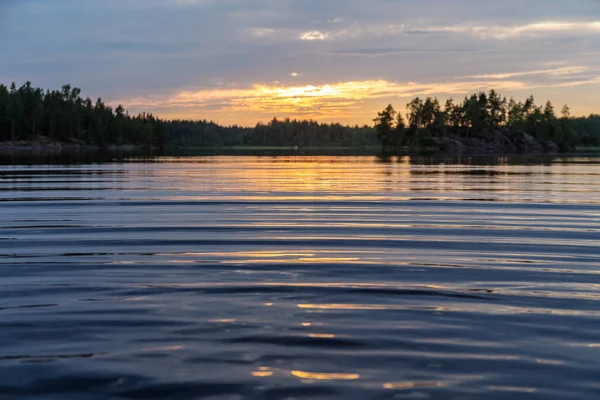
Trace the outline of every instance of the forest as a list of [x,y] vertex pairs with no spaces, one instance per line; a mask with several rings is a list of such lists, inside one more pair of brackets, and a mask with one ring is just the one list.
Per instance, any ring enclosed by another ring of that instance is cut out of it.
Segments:
[[437,98],[413,99],[406,107],[406,113],[397,112],[391,104],[378,114],[372,126],[346,126],[335,123],[321,123],[310,120],[273,119],[267,123],[259,123],[253,127],[222,126],[208,120],[162,120],[150,113],[131,114],[119,104],[115,109],[98,99],[82,98],[80,89],[65,84],[60,90],[45,90],[33,87],[29,81],[20,87],[0,85],[0,142],[37,142],[42,141],[103,147],[129,144],[150,148],[218,148],[239,146],[316,147],[338,147],[359,148],[379,146],[394,150],[403,147],[424,147],[445,149],[450,144],[466,147],[476,147],[486,143],[493,150],[491,142],[501,136],[506,143],[517,143],[518,137],[539,141],[546,148],[549,142],[565,152],[579,146],[600,146],[600,115],[594,114],[587,117],[572,117],[567,105],[557,112],[550,101],[539,107],[532,96],[523,102],[503,97],[493,90],[471,95],[456,103],[451,98],[442,105]]
[[406,118],[390,104],[374,119],[376,135],[384,148],[392,149],[401,146],[442,148],[446,145],[454,143],[463,148],[486,148],[490,150],[505,150],[522,151],[528,140],[531,147],[537,144],[542,151],[552,149],[564,151],[572,151],[578,146],[597,146],[600,142],[600,115],[594,113],[588,117],[573,118],[568,105],[564,105],[558,115],[552,103],[548,101],[543,106],[537,105],[532,95],[523,102],[501,96],[493,89],[489,93],[481,92],[465,97],[462,102],[457,103],[451,98],[442,106],[438,99],[429,97],[424,100],[418,97],[407,104]]
[[94,102],[89,98],[82,98],[80,89],[65,85],[59,90],[44,90],[32,87],[31,82],[27,82],[18,89],[14,83],[9,87],[0,84],[0,142],[30,141],[48,140],[52,142],[100,146],[132,144],[148,147],[164,147],[164,133],[163,122],[148,112],[132,116],[120,105],[114,109],[106,104],[99,98]]
[[187,147],[231,147],[235,146],[252,147],[272,146],[277,147],[289,147],[298,146],[303,148],[310,147],[367,147],[380,146],[372,126],[344,126],[337,123],[329,124],[308,120],[293,120],[286,118],[281,120],[274,118],[266,124],[260,123],[250,128],[235,126],[224,127],[208,121],[187,121],[183,120],[169,121],[165,122],[165,134],[172,146]]

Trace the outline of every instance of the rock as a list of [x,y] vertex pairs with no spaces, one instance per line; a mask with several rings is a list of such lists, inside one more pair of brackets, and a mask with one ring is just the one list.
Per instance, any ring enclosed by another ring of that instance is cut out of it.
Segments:
[[471,149],[475,151],[480,152],[485,151],[487,147],[485,140],[476,138],[468,138],[465,144]]
[[85,146],[85,142],[82,140],[74,138],[70,138],[69,141],[69,143],[73,144],[79,147],[81,147]]
[[516,147],[501,130],[494,131],[493,140],[488,146],[491,151],[497,153],[513,153],[516,151]]
[[443,137],[435,136],[420,137],[416,142],[409,144],[409,149],[415,146],[415,148],[421,150],[425,149],[429,150],[456,153],[482,153],[499,154],[526,153],[556,153],[561,151],[565,151],[563,143],[558,144],[551,140],[540,140],[523,131],[510,132],[508,128],[502,127],[494,129],[488,129],[478,133],[472,133],[468,138],[459,133],[449,134],[446,133]]
[[460,153],[466,150],[467,148],[461,141],[455,138],[449,137],[443,138],[435,138],[437,143],[440,151],[443,151],[456,153]]
[[454,139],[448,139],[446,142],[447,149],[451,151],[459,151],[461,152],[467,149],[467,148],[463,143],[458,140]]
[[523,131],[518,131],[513,134],[513,143],[516,148],[518,152],[526,153],[539,152],[544,152],[544,149],[540,142],[538,141],[532,136]]
[[473,136],[478,139],[480,139],[484,141],[489,143],[489,142],[493,141],[494,137],[494,132],[486,130],[475,134]]
[[570,152],[575,151],[576,148],[573,146],[563,141],[563,142],[560,143],[559,146],[561,152]]
[[547,140],[541,143],[543,145],[546,152],[551,153],[556,153],[560,151],[558,144],[551,140]]

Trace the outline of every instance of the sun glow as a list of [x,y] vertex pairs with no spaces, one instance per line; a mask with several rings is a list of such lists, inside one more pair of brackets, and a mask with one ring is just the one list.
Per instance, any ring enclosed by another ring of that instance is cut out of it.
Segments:
[[[188,109],[201,110],[209,110],[213,112],[247,112],[268,115],[284,115],[294,117],[325,119],[332,117],[338,117],[364,110],[364,101],[391,98],[407,98],[417,95],[450,94],[462,94],[473,90],[484,89],[492,85],[499,90],[517,90],[525,87],[522,82],[508,80],[502,81],[494,81],[478,79],[441,83],[393,82],[382,80],[353,81],[334,83],[285,86],[281,85],[256,84],[249,88],[224,87],[216,89],[187,90],[179,92],[166,98],[156,97],[135,98],[119,102],[130,108],[139,109],[169,109],[179,111]],[[167,111],[160,115],[170,115]]]
[[594,76],[597,70],[581,65],[563,65],[558,67],[504,72],[491,71],[487,74],[460,76],[436,82],[404,82],[379,79],[335,82],[294,84],[302,75],[292,72],[288,84],[282,82],[258,83],[246,86],[231,83],[205,88],[182,90],[172,94],[141,97],[111,102],[124,105],[133,110],[152,111],[166,118],[195,118],[208,116],[220,123],[226,118],[238,124],[243,120],[250,120],[252,125],[259,121],[268,120],[275,116],[338,122],[351,121],[369,123],[377,110],[389,103],[402,104],[417,96],[431,96],[460,98],[468,93],[494,88],[502,93],[536,89],[568,87],[600,83],[600,78]]

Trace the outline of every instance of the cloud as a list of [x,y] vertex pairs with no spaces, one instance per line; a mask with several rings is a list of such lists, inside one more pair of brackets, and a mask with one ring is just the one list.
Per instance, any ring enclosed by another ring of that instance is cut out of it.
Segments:
[[[382,79],[354,81],[343,81],[320,84],[308,84],[300,85],[277,83],[272,84],[258,83],[249,86],[237,85],[225,85],[214,87],[182,90],[172,94],[127,99],[119,102],[133,109],[161,109],[165,115],[170,115],[172,110],[186,110],[200,114],[208,112],[213,116],[219,114],[230,117],[234,115],[251,114],[259,119],[269,118],[274,115],[325,120],[333,120],[342,117],[362,116],[369,109],[366,104],[405,101],[416,96],[456,97],[461,98],[466,95],[478,91],[486,91],[492,88],[504,93],[517,93],[525,90],[569,88],[600,84],[600,76],[594,76],[599,72],[582,66],[562,66],[562,67],[460,77],[440,81],[418,82],[391,81]],[[298,73],[291,73],[291,77],[299,77]]]
[[231,87],[181,91],[167,97],[158,97],[136,98],[118,102],[130,107],[138,109],[167,108],[193,108],[199,110],[219,104],[222,112],[243,111],[283,114],[293,116],[331,117],[331,113],[339,112],[352,107],[358,107],[365,100],[377,99],[404,98],[415,96],[438,95],[463,95],[471,91],[488,89],[492,84],[498,89],[518,90],[526,86],[522,82],[514,81],[493,82],[480,80],[431,83],[405,82],[393,82],[381,80],[341,82],[321,85],[292,86],[257,84],[247,88]]
[[328,36],[328,34],[327,33],[323,33],[319,31],[311,31],[303,33],[299,36],[300,41],[301,40],[310,41],[315,41],[326,40]]
[[530,71],[512,72],[506,73],[490,74],[478,75],[470,76],[470,78],[483,79],[508,79],[510,78],[537,75],[564,76],[577,74],[588,71],[591,68],[584,66],[571,66],[567,67],[562,67],[551,69],[536,70]]
[[[573,105],[574,114],[600,110],[598,95],[600,12],[599,0],[526,0],[479,1],[475,0],[173,0],[105,0],[101,1],[45,0],[0,0],[0,71],[1,83],[32,81],[43,88],[54,88],[68,82],[80,87],[91,97],[124,99],[136,109],[169,116],[213,117],[234,122],[262,119],[270,114],[308,115],[345,121],[370,121],[372,111],[387,101],[404,101],[402,96],[422,95],[459,96],[488,85],[518,97],[530,94]],[[310,86],[318,97],[303,92]]]
[[528,37],[533,39],[562,36],[600,34],[600,21],[570,21],[550,20],[510,26],[493,24],[483,25],[468,23],[463,23],[455,25],[430,25],[413,23],[405,24],[351,24],[345,27],[324,32],[316,31],[305,32],[300,35],[301,40],[344,40],[362,37],[382,37],[391,36],[449,34],[467,35],[482,39],[504,40]]
[[275,29],[269,28],[252,28],[250,31],[251,35],[258,37],[265,37],[273,35],[276,32]]
[[421,33],[457,33],[468,34],[485,39],[488,38],[500,40],[524,37],[537,37],[560,36],[579,34],[592,34],[600,32],[600,21],[570,21],[550,20],[510,26],[490,25],[462,25],[415,28],[411,31]]

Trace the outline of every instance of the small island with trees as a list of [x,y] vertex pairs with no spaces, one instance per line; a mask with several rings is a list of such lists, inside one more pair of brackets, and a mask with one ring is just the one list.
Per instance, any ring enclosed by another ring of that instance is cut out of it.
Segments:
[[390,105],[380,112],[374,120],[374,125],[346,126],[336,123],[321,123],[310,120],[273,119],[267,123],[259,123],[253,127],[223,126],[204,120],[163,120],[150,113],[131,115],[120,104],[114,109],[99,99],[82,98],[80,89],[65,85],[59,90],[45,90],[33,87],[28,81],[20,87],[0,85],[0,150],[47,150],[76,151],[84,149],[165,149],[290,148],[369,149],[380,148],[387,153],[417,152],[482,153],[500,154],[523,153],[552,153],[573,151],[577,146],[591,147],[600,145],[600,115],[594,114],[587,117],[572,117],[568,106],[563,106],[558,116],[550,101],[539,107],[532,96],[523,102],[503,97],[494,90],[472,94],[459,103],[450,98],[443,106],[437,98],[415,98],[407,105],[405,117]]
[[501,96],[493,89],[489,93],[481,92],[467,97],[457,105],[451,97],[442,108],[437,98],[413,99],[407,106],[407,121],[390,105],[378,114],[374,120],[377,137],[384,148],[392,151],[401,146],[411,150],[426,149],[435,151],[504,153],[559,152],[573,151],[578,144],[597,145],[600,126],[600,115],[592,115],[586,119],[572,119],[568,105],[562,107],[561,116],[557,117],[554,107],[548,100],[543,107],[536,105],[533,95],[521,102]]

